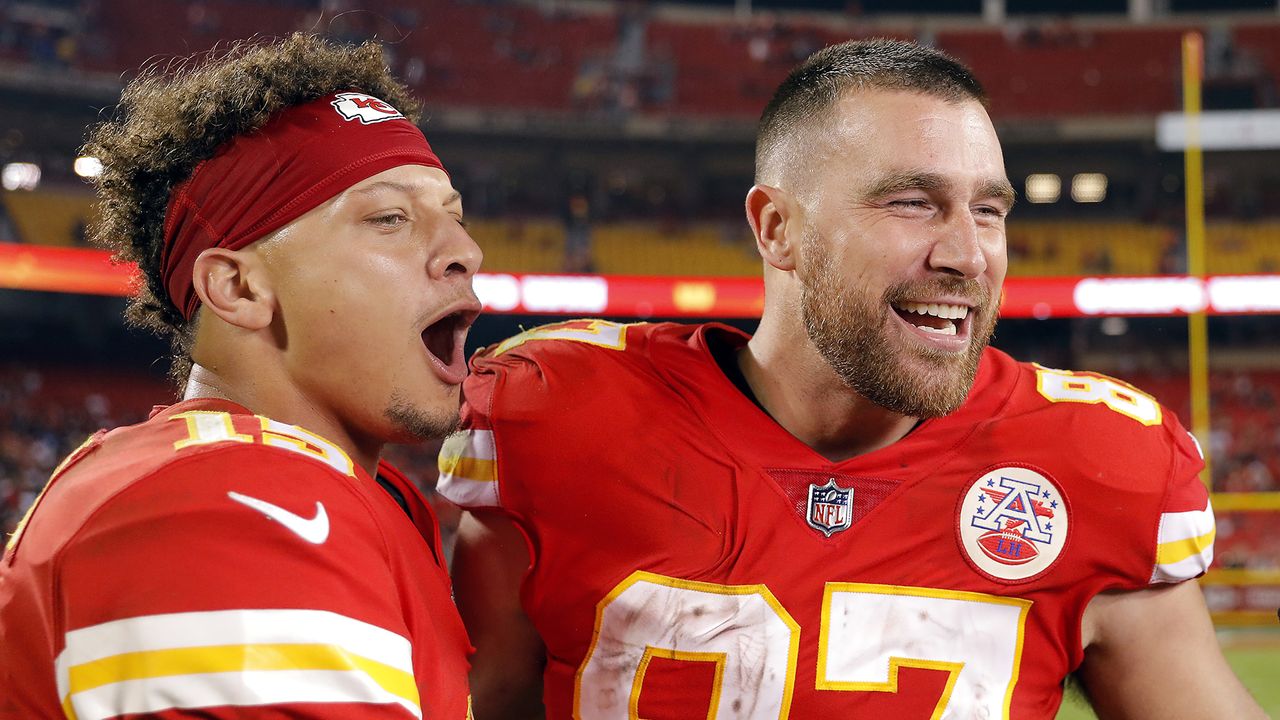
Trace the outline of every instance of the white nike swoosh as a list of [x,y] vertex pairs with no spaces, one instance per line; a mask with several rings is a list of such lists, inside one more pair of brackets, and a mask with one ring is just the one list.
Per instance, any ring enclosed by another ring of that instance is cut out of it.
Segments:
[[312,519],[307,519],[268,502],[232,491],[228,491],[227,496],[234,500],[261,512],[268,517],[280,523],[306,541],[313,544],[322,544],[327,540],[330,528],[328,516],[322,503],[316,501],[316,515]]

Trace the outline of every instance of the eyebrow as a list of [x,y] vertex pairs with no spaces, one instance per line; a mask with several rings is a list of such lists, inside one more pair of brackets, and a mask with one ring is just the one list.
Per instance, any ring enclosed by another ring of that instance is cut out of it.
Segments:
[[1012,209],[1016,202],[1016,193],[1010,182],[1006,178],[995,180],[989,180],[985,182],[980,186],[978,194],[981,197],[995,197],[1004,201],[1008,209]]
[[[949,188],[953,184],[941,174],[921,171],[899,171],[890,174],[880,179],[863,192],[863,197],[876,198],[907,190],[939,191]],[[980,197],[994,197],[1003,201],[1011,208],[1016,200],[1016,193],[1006,178],[987,180],[981,184],[976,195]]]
[[906,190],[941,190],[947,188],[950,184],[947,179],[940,175],[935,173],[912,171],[897,171],[881,178],[864,191],[863,196],[870,198],[881,197]]
[[[422,191],[422,186],[417,184],[411,184],[387,180],[372,183],[362,188],[352,190],[353,194],[368,196],[376,194],[386,190],[392,190],[415,196]],[[450,205],[461,200],[461,192],[454,190],[441,202],[442,207]]]

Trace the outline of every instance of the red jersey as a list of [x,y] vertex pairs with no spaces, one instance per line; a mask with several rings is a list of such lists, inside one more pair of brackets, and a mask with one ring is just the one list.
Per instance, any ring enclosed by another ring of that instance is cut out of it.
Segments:
[[450,438],[442,452],[440,493],[464,506],[500,508],[529,536],[533,562],[521,592],[524,609],[546,644],[545,701],[549,718],[975,718],[1054,718],[1065,677],[1081,663],[1080,616],[1100,591],[1187,580],[1203,573],[1212,557],[1213,523],[1197,448],[1175,418],[1147,395],[1109,378],[1018,363],[996,349],[987,350],[968,400],[949,416],[927,420],[889,448],[831,463],[779,426],[724,376],[707,346],[708,333],[737,348],[748,338],[725,326],[621,325],[599,321],[577,321],[534,329],[478,354],[465,386],[464,433]]
[[463,719],[469,717],[467,638],[452,599],[434,516],[416,488],[386,464],[378,474],[402,496],[406,510],[335,445],[305,430],[257,416],[230,402],[205,398],[160,409],[146,423],[97,433],[59,467],[6,548],[0,568],[0,718],[71,718],[97,720],[121,716],[235,718],[251,713],[294,718]]

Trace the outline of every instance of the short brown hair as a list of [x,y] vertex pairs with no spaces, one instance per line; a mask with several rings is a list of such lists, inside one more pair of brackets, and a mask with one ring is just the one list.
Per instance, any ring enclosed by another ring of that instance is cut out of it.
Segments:
[[949,101],[974,100],[986,106],[989,102],[982,86],[966,66],[942,52],[909,42],[883,39],[846,42],[825,48],[815,53],[792,71],[779,87],[764,111],[758,126],[756,152],[756,179],[760,183],[778,148],[799,130],[826,114],[843,92],[850,89],[872,88],[913,91],[940,97]]
[[416,123],[421,106],[387,70],[380,46],[370,41],[358,46],[339,45],[310,34],[296,33],[286,38],[246,40],[206,53],[144,68],[123,92],[114,117],[93,127],[82,153],[101,159],[104,171],[96,181],[101,219],[90,230],[90,240],[113,251],[117,260],[137,263],[143,279],[125,314],[130,323],[171,338],[173,349],[172,377],[181,385],[190,371],[191,327],[167,294],[161,275],[165,215],[172,189],[190,177],[196,166],[232,138],[259,129],[280,110],[339,91],[356,90],[383,98]]

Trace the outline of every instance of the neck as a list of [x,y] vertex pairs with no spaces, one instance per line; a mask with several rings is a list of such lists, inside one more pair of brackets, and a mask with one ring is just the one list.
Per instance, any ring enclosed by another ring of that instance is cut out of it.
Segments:
[[784,429],[834,463],[886,447],[906,436],[920,419],[890,411],[874,403],[847,386],[816,350],[803,330],[787,332],[769,322],[767,314],[758,332],[738,356],[739,366],[761,405]]
[[183,395],[183,399],[210,398],[224,399],[238,404],[261,416],[300,427],[335,444],[372,477],[376,476],[378,459],[382,448],[382,442],[362,440],[349,431],[339,419],[321,411],[294,390],[290,383],[257,375],[250,379],[238,379],[230,369],[222,371],[196,363],[192,367]]

